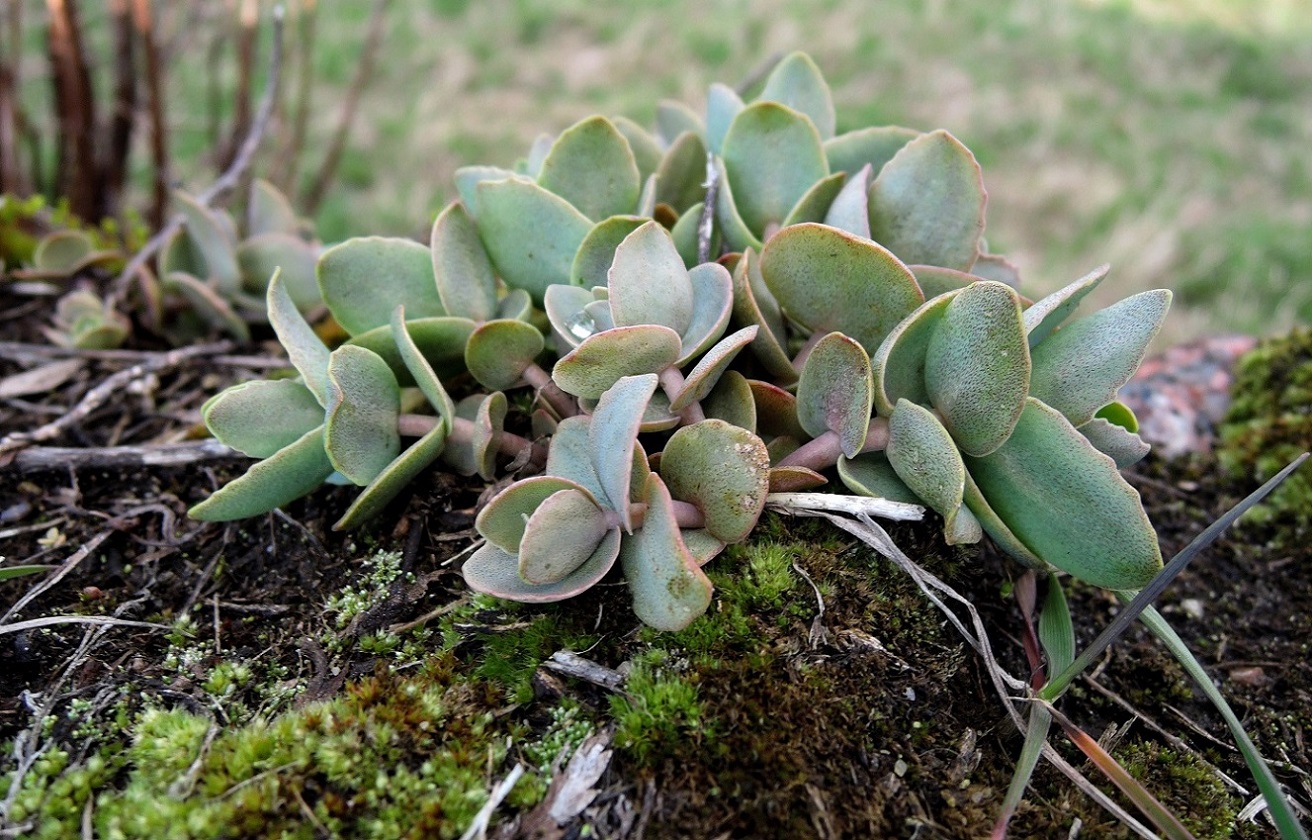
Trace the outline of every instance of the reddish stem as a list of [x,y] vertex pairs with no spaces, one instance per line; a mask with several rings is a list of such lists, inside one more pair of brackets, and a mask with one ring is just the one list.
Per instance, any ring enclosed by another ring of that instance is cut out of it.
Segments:
[[[838,435],[832,431],[826,431],[779,461],[775,467],[798,466],[820,472],[836,464],[842,453]],[[881,451],[886,448],[888,441],[888,420],[881,417],[873,417],[869,422],[865,444],[860,452]]]

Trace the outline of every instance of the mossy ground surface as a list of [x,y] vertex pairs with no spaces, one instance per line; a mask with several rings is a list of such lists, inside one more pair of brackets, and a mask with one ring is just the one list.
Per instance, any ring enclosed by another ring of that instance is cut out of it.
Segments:
[[[465,546],[478,489],[433,479],[370,532],[347,537],[324,530],[350,498],[328,489],[275,518],[225,527],[179,521],[168,550],[159,513],[139,512],[135,528],[118,530],[24,614],[114,615],[162,621],[174,632],[65,626],[3,637],[0,659],[0,725],[7,773],[16,765],[15,740],[45,751],[15,789],[11,822],[41,837],[77,836],[85,823],[102,837],[457,837],[516,762],[529,768],[491,821],[499,837],[519,836],[559,767],[555,759],[595,732],[609,735],[615,753],[593,805],[568,828],[606,837],[976,837],[988,834],[1020,744],[976,656],[902,572],[825,524],[768,515],[750,543],[732,549],[708,567],[718,591],[709,614],[678,634],[641,630],[621,585],[605,585],[566,604],[530,608],[469,596],[448,560]],[[1160,605],[1210,669],[1295,794],[1307,799],[1305,734],[1312,726],[1312,573],[1307,550],[1268,550],[1270,531],[1254,525],[1213,549],[1167,593]],[[1252,789],[1220,722],[1161,648],[1136,631],[1098,669],[1096,683],[1078,682],[1062,708],[1096,736],[1115,725],[1114,752],[1203,837],[1274,837],[1264,826],[1233,822],[1247,799],[1220,782],[1212,765]],[[906,552],[976,602],[1005,668],[1023,674],[1019,617],[1007,593],[1014,570],[990,552],[948,550],[927,527],[900,526],[891,532]],[[1177,550],[1247,486],[1222,483],[1213,462],[1149,462],[1136,478],[1168,552]],[[124,476],[89,472],[72,482],[49,475],[41,493],[5,478],[5,504],[25,497],[39,517],[61,518],[65,546],[77,546],[105,528],[103,519],[77,514],[124,504]],[[1051,768],[1042,767],[1013,827],[1013,837],[1064,837],[1078,818],[1081,838],[1131,836]],[[541,664],[562,648],[628,675],[621,692],[561,676]],[[133,476],[135,497],[192,499],[207,487],[203,469]],[[1081,644],[1090,640],[1116,607],[1106,594],[1076,586],[1070,599]],[[20,557],[48,535],[38,529],[15,537],[7,550]],[[11,603],[32,583],[21,579],[4,583],[0,602]],[[1199,752],[1195,757],[1151,730],[1148,719]]]

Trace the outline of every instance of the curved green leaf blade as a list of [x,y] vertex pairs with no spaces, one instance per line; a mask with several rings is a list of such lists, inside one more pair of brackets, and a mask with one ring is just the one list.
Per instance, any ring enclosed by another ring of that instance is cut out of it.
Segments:
[[870,221],[873,238],[890,250],[906,263],[935,265],[967,271],[977,259],[979,240],[983,230],[986,197],[979,166],[968,149],[946,131],[938,130],[911,140],[883,167],[870,190]]
[[219,212],[200,204],[195,198],[181,191],[174,191],[174,199],[185,221],[186,234],[205,264],[205,279],[221,294],[230,294],[240,289],[240,274],[235,256],[236,243],[220,218]]
[[1137,463],[1148,454],[1151,448],[1140,436],[1118,425],[1096,416],[1095,418],[1079,426],[1078,430],[1101,452],[1111,458],[1115,462],[1118,469],[1125,469]]
[[252,182],[247,219],[247,229],[249,237],[270,233],[298,235],[301,227],[300,220],[287,197],[267,180],[257,178]]
[[334,469],[325,451],[323,440],[323,426],[308,432],[296,441],[268,458],[255,464],[243,475],[227,484],[188,511],[190,517],[203,521],[230,521],[267,513],[313,491],[333,473]]
[[926,405],[931,401],[925,381],[925,366],[929,343],[955,293],[950,293],[926,301],[892,330],[872,356],[872,371],[875,385],[874,402],[879,416],[888,417],[899,398]]
[[798,419],[808,434],[816,438],[828,431],[838,435],[842,452],[848,458],[854,458],[865,445],[873,398],[873,382],[869,358],[864,349],[853,338],[833,331],[818,341],[807,358],[798,383],[797,394]]
[[822,221],[825,225],[837,228],[859,237],[867,239],[871,238],[868,204],[868,191],[872,175],[870,166],[866,164],[848,179],[830,205]]
[[438,423],[390,463],[365,487],[343,515],[333,526],[334,530],[351,530],[376,516],[422,472],[439,458],[445,446],[448,434],[446,423]]
[[660,458],[660,474],[675,498],[693,503],[705,516],[705,529],[724,543],[738,542],[749,534],[763,510],[768,489],[770,462],[765,445],[751,432],[723,421],[711,419],[680,428],[670,438]]
[[455,405],[442,383],[412,337],[409,326],[405,320],[405,314],[403,306],[398,305],[393,313],[390,326],[395,347],[406,369],[412,377],[416,385],[443,420],[448,433],[454,427]]
[[533,182],[522,178],[511,178],[499,181],[485,181],[476,186],[480,210],[476,217],[483,242],[500,276],[509,286],[526,290],[540,307],[547,287],[554,283],[568,283],[575,254],[593,225],[592,221],[567,201]]
[[733,304],[733,282],[728,270],[718,263],[703,263],[688,270],[688,278],[693,290],[693,309],[691,322],[681,336],[681,351],[675,365],[682,366],[708,350],[721,336],[731,317]]
[[810,56],[803,52],[793,52],[779,62],[769,76],[758,100],[778,102],[806,115],[816,127],[822,139],[832,138],[835,130],[836,116],[830,90],[820,70]]
[[706,192],[705,186],[707,162],[706,146],[700,136],[691,132],[684,132],[677,137],[662,157],[655,174],[657,178],[655,199],[658,204],[665,204],[681,215],[694,205],[703,202]]
[[1171,291],[1153,290],[1134,295],[1064,327],[1038,344],[1033,351],[1033,372],[1030,385],[1032,395],[1052,406],[1078,426],[1090,420],[1100,408],[1114,400],[1120,388],[1129,381],[1143,360],[1149,344],[1162,325],[1171,301]]
[[300,374],[305,384],[322,406],[327,404],[328,385],[327,372],[329,351],[301,314],[281,280],[278,272],[270,280],[267,297],[267,306],[269,321],[292,364]]
[[667,148],[673,144],[682,133],[689,132],[700,136],[705,132],[701,117],[685,104],[676,100],[663,100],[657,105],[656,122],[657,135]]
[[606,536],[587,560],[571,574],[555,584],[533,585],[523,580],[518,573],[518,559],[489,543],[475,552],[463,565],[461,572],[467,584],[475,591],[506,599],[524,603],[550,603],[576,596],[602,580],[614,565],[620,550],[620,530],[614,527]]
[[618,116],[611,118],[613,125],[628,142],[637,164],[641,179],[645,181],[655,172],[662,156],[662,146],[649,131],[628,117]]
[[295,380],[256,380],[229,387],[206,402],[201,411],[202,419],[216,439],[250,457],[266,458],[289,445],[324,422],[324,409],[305,385]]
[[815,183],[798,201],[789,212],[780,226],[784,227],[809,222],[819,223],[823,222],[829,209],[841,191],[846,180],[846,174],[839,172],[823,178]]
[[264,296],[270,279],[279,268],[292,300],[300,310],[305,311],[322,301],[316,278],[317,253],[316,248],[297,236],[275,232],[252,236],[240,243],[235,252],[242,277],[242,288],[247,292]]
[[633,598],[634,612],[641,621],[656,629],[671,632],[682,629],[705,612],[710,603],[713,587],[701,569],[698,560],[687,548],[674,515],[670,494],[657,474],[648,476],[645,495],[647,511],[643,527],[624,541],[620,552],[621,564]]
[[734,119],[724,139],[723,159],[728,181],[732,186],[734,205],[749,230],[758,237],[764,237],[768,229],[782,223],[792,209],[815,183],[830,173],[819,134],[809,119],[791,108],[772,102],[757,102],[743,109]]
[[[715,164],[717,173],[718,185],[715,210],[716,228],[728,250],[740,252],[750,249],[759,252],[763,246],[760,237],[750,229],[741,215],[735,200],[733,187],[727,176],[723,159],[717,157]],[[689,227],[695,232],[697,226],[690,223]]]
[[1018,296],[1010,287],[991,281],[980,281],[961,290],[950,301],[928,343],[925,359],[925,383],[932,405],[942,414],[943,422],[964,453],[982,457],[1006,441],[1023,410],[1031,379],[1029,349],[1023,327]]
[[166,289],[179,293],[186,298],[193,311],[212,327],[225,330],[235,338],[244,342],[250,340],[249,328],[244,320],[238,315],[229,299],[223,297],[215,287],[189,274],[177,270],[166,275],[164,285]]
[[840,456],[837,463],[837,469],[840,479],[847,488],[858,495],[920,505],[925,504],[900,478],[884,452],[865,452],[852,459]]
[[606,493],[600,482],[593,464],[589,432],[591,417],[585,414],[561,420],[551,440],[545,474],[566,479],[591,493],[599,503],[606,499]]
[[633,212],[637,205],[641,180],[636,160],[627,140],[606,117],[594,116],[577,123],[564,131],[556,140],[543,161],[537,180],[541,186],[566,200],[589,219],[598,220],[615,215]]
[[1059,412],[1030,397],[1012,435],[995,452],[982,458],[966,457],[966,467],[991,507],[1033,554],[1050,564],[1090,584],[1114,590],[1140,589],[1163,567],[1155,533],[1143,509],[1138,493],[1123,480],[1111,459],[1096,450]]
[[700,401],[707,417],[711,419],[720,419],[752,432],[756,431],[756,408],[749,380],[736,370],[725,370],[709,394]]
[[632,533],[633,529],[629,498],[634,461],[633,452],[645,410],[657,386],[658,378],[654,373],[637,376],[627,376],[620,379],[602,395],[593,414],[589,429],[589,441],[592,451],[592,464],[604,493],[604,502],[613,510],[619,513],[622,526],[627,533]]
[[756,252],[749,249],[741,254],[732,276],[733,293],[732,322],[739,327],[755,325],[760,328],[752,344],[753,354],[769,374],[784,385],[793,384],[798,375],[791,358],[784,348],[787,337],[784,321],[778,303],[765,284],[760,272],[760,260]]
[[463,206],[453,201],[437,216],[430,234],[430,252],[437,293],[444,311],[455,316],[467,317],[477,323],[497,317],[497,290],[494,269],[479,237],[477,228]]
[[1060,326],[1079,305],[1086,295],[1099,285],[1111,269],[1107,263],[1064,287],[1040,299],[1026,309],[1023,316],[1030,347],[1034,347]]
[[673,412],[678,412],[707,396],[711,391],[742,348],[751,343],[757,333],[757,327],[751,326],[738,331],[724,338],[707,352],[685,379],[684,386],[676,397],[672,399],[669,408]]
[[329,397],[325,410],[324,446],[335,469],[355,484],[363,486],[373,480],[400,452],[400,440],[397,427],[400,405],[400,390],[394,375],[384,360],[376,354],[361,347],[345,345],[333,351],[328,363]]
[[410,318],[443,316],[447,314],[438,293],[433,272],[433,261],[429,248],[411,240],[375,236],[350,239],[324,251],[318,260],[317,275],[323,299],[333,316],[350,335],[356,336],[389,323],[396,304],[404,305]]
[[[407,310],[406,330],[415,346],[437,376],[448,377],[464,371],[464,348],[476,325],[467,318],[448,316],[420,318],[410,318]],[[346,344],[365,348],[379,355],[388,364],[401,385],[408,387],[415,382],[399,347],[392,327],[389,323],[353,337]]]
[[745,106],[743,101],[736,91],[721,83],[712,83],[708,89],[706,121],[706,145],[711,153],[717,155],[721,153],[723,140],[733,119]]
[[454,174],[454,179],[461,203],[475,220],[480,220],[481,210],[478,199],[478,185],[485,181],[500,181],[516,177],[517,173],[508,169],[492,166],[481,165],[461,167]]
[[761,272],[767,287],[787,315],[814,332],[841,332],[858,341],[869,353],[878,347],[888,333],[924,302],[923,296],[910,270],[884,247],[835,228],[817,224],[801,224],[782,229],[765,248],[761,258]]

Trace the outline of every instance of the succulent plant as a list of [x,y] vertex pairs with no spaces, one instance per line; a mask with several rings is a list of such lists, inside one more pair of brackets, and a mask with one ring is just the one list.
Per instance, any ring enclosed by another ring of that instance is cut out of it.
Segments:
[[[159,258],[162,291],[182,297],[188,304],[184,312],[211,327],[220,329],[242,340],[250,339],[248,323],[266,320],[265,299],[269,279],[275,270],[280,270],[290,298],[300,310],[308,312],[321,303],[314,273],[320,247],[283,194],[266,181],[256,179],[252,185],[243,237],[230,213],[205,206],[183,191],[175,192],[176,207],[185,219],[183,229],[169,241]],[[185,335],[188,325],[174,326],[172,331]]]
[[[950,134],[881,126],[837,135],[830,93],[813,61],[800,53],[783,59],[750,104],[724,85],[712,86],[704,118],[681,106],[662,105],[654,134],[623,118],[592,117],[537,143],[517,168],[467,167],[455,177],[460,197],[437,216],[428,245],[385,236],[351,239],[318,254],[313,277],[324,303],[348,337],[330,350],[301,315],[312,294],[284,268],[265,286],[268,316],[299,377],[237,384],[209,400],[201,414],[216,437],[260,462],[191,511],[199,519],[253,516],[306,494],[326,480],[365,488],[337,525],[352,528],[379,511],[433,463],[490,481],[504,465],[514,479],[480,511],[476,524],[485,541],[462,569],[472,589],[515,600],[543,602],[569,598],[619,570],[631,588],[636,616],[653,627],[678,630],[706,610],[713,594],[700,566],[753,529],[770,492],[823,486],[834,474],[850,492],[926,505],[942,516],[948,543],[993,542],[1024,565],[1058,569],[1111,590],[1137,590],[1162,567],[1155,536],[1137,495],[1117,471],[1146,454],[1131,412],[1115,400],[1165,316],[1170,293],[1148,291],[1069,324],[1066,319],[1106,274],[1105,267],[1033,303],[1016,291],[1017,271],[983,244],[985,193],[975,157]],[[259,284],[243,283],[227,223],[184,202],[194,220],[173,264],[203,259],[206,288],[242,302]],[[527,406],[533,440],[505,431],[510,406]],[[709,233],[701,226],[709,152],[715,206]],[[477,387],[457,402],[444,385],[467,372]],[[269,202],[263,232],[292,221]],[[529,401],[506,398],[516,388],[532,389]]]
[[47,338],[58,346],[92,350],[113,349],[119,347],[131,332],[131,324],[126,318],[93,292],[85,289],[78,289],[64,295],[57,301],[53,326],[43,330]]

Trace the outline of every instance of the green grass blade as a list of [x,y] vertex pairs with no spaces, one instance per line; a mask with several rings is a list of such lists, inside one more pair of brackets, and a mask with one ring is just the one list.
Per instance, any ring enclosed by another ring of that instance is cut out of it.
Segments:
[[1168,840],[1196,840],[1193,836],[1173,814],[1090,736],[1049,704],[1042,704],[1061,726],[1072,742],[1089,758],[1090,762],[1122,791],[1157,827]]
[[1283,840],[1307,840],[1308,836],[1300,825],[1276,779],[1237,717],[1207,673],[1175,631],[1154,608],[1148,607],[1141,616],[1144,623],[1167,647],[1171,653],[1195,681],[1224,719],[1257,784]]
[[3,568],[0,568],[0,581],[4,581],[26,575],[38,574],[57,567],[52,565],[32,564],[28,565],[21,565]]
[[1213,542],[1246,511],[1267,496],[1310,456],[1305,452],[1251,494],[1220,517],[1177,554],[1149,584],[1137,593],[1129,604],[1087,648],[1067,667],[1054,677],[1038,694],[1041,699],[1050,701],[1059,697],[1073,679],[1081,673],[1117,639],[1127,630],[1136,617],[1152,604],[1171,582],[1199,553]]
[[993,840],[1001,840],[1006,837],[1008,824],[1016,809],[1023,798],[1043,750],[1052,720],[1052,716],[1045,705],[1035,704],[1030,707],[1025,739],[1006,795],[1002,804],[1001,811],[992,833]]
[[1048,671],[1053,672],[1060,672],[1073,662],[1075,654],[1075,636],[1072,620],[1061,583],[1057,576],[1050,575],[1043,609],[1040,614],[1038,626],[1038,635],[1048,659]]

